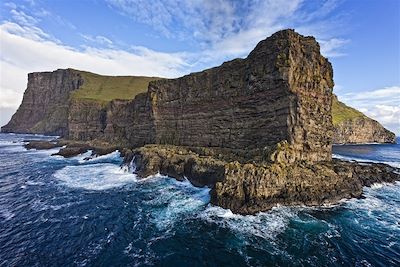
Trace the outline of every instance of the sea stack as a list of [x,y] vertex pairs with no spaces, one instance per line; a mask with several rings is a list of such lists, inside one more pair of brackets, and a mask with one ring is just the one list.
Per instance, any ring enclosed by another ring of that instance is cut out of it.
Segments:
[[177,79],[156,81],[149,83],[149,93],[156,132],[155,143],[160,144],[168,144],[182,146],[214,147],[248,151],[253,150],[272,151],[274,147],[280,145],[286,149],[290,149],[290,153],[275,155],[274,161],[284,159],[290,161],[303,160],[310,161],[323,161],[331,159],[331,149],[332,127],[331,108],[333,81],[331,64],[320,53],[320,48],[314,37],[304,37],[291,30],[285,30],[276,33],[259,43],[246,59],[237,59],[205,71],[188,75]]

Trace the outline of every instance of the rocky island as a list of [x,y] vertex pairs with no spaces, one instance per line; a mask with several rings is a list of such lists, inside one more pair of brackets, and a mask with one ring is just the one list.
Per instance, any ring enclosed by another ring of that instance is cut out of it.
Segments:
[[2,132],[37,133],[60,135],[64,140],[53,142],[54,146],[68,145],[60,150],[60,155],[72,155],[92,149],[105,153],[116,148],[123,152],[125,163],[131,165],[136,173],[142,177],[159,173],[181,180],[188,178],[196,186],[211,186],[211,203],[244,214],[251,214],[269,209],[276,205],[318,205],[334,203],[341,199],[361,196],[363,187],[376,182],[392,182],[400,179],[399,170],[384,164],[360,164],[332,159],[332,142],[358,142],[356,130],[349,130],[354,124],[374,134],[360,138],[364,142],[372,138],[375,142],[393,142],[393,135],[381,129],[376,133],[370,129],[380,127],[360,115],[337,117],[342,110],[349,111],[332,94],[334,84],[332,67],[328,60],[321,55],[319,45],[313,37],[305,37],[292,30],[283,30],[260,42],[246,59],[236,59],[210,69],[175,79],[162,79],[154,77],[115,77],[103,76],[71,69],[28,74],[28,86],[21,105],[8,124],[2,128]]

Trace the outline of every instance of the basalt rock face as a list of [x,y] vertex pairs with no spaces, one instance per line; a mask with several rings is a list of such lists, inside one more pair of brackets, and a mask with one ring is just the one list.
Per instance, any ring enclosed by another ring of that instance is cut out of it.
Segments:
[[107,111],[105,105],[97,101],[78,99],[80,100],[72,99],[70,104],[69,111],[68,121],[69,129],[68,138],[74,140],[91,140],[96,139],[99,135],[103,134],[106,127],[106,115]]
[[[393,168],[383,165],[362,165],[331,160],[333,127],[332,120],[332,95],[333,81],[331,64],[320,53],[319,45],[313,37],[304,37],[291,30],[283,30],[260,42],[247,58],[227,62],[218,67],[195,73],[176,79],[155,80],[147,77],[143,84],[148,85],[148,91],[133,89],[130,77],[113,78],[73,71],[57,71],[47,75],[64,76],[43,84],[34,81],[29,85],[26,99],[6,129],[13,131],[30,132],[45,123],[68,139],[88,142],[68,145],[57,154],[70,157],[101,145],[101,151],[106,151],[114,145],[122,149],[126,161],[140,177],[159,173],[181,180],[188,178],[195,186],[212,186],[211,202],[239,213],[250,214],[266,210],[277,204],[295,205],[299,204],[314,205],[336,202],[342,198],[359,197],[362,192],[362,186],[378,181],[393,181],[400,178]],[[41,99],[53,99],[46,94],[60,91],[54,109],[64,111],[57,121],[62,127],[53,123],[47,107],[48,102],[35,99],[36,91],[43,92]],[[117,88],[133,93],[132,98],[119,100],[103,88],[106,84],[111,91]],[[26,110],[45,109],[32,123]],[[120,79],[124,81],[124,87],[116,84]],[[23,119],[29,120],[29,125],[24,125]],[[40,86],[50,86],[46,90]]]
[[356,119],[348,120],[341,123],[335,126],[334,131],[334,137],[333,142],[336,144],[351,144],[374,143],[395,143],[395,134],[385,128],[378,122],[369,118],[358,118]]
[[151,144],[155,142],[155,130],[152,113],[150,100],[147,93],[143,93],[137,95],[132,101],[116,100],[111,101],[107,107],[107,116],[106,125],[104,132],[103,139],[111,143],[118,144],[127,147],[139,147],[147,144]]
[[113,100],[106,104],[88,100],[73,100],[71,103],[69,119],[69,124],[70,130],[68,138],[74,140],[88,141],[96,139],[106,141],[112,144],[128,147],[138,147],[155,142],[155,131],[148,94],[143,93],[138,95],[132,100]]
[[78,73],[68,70],[59,70],[52,72],[29,73],[28,77],[28,86],[24,94],[23,100],[19,108],[9,123],[1,128],[1,132],[30,133],[35,133],[57,135],[65,136],[68,135],[68,130],[69,98],[71,92],[79,88],[83,81]]
[[366,116],[360,112],[346,105],[338,100],[336,96],[333,97],[333,113],[334,133],[333,142],[337,144],[362,143],[395,143],[395,134],[385,128],[378,122]]
[[[104,76],[72,69],[65,69],[52,72],[29,73],[28,88],[25,93],[24,98],[18,110],[7,125],[2,127],[2,132],[54,134],[70,140],[83,141],[99,140],[123,146],[139,146],[149,143],[154,143],[154,129],[151,117],[151,109],[148,94],[143,92],[135,95],[136,91],[140,92],[144,89],[135,90],[136,84],[147,87],[148,81],[159,78],[154,77]],[[116,88],[122,91],[117,94],[128,98],[133,93],[132,99],[109,99],[105,85],[110,92]],[[96,96],[96,91],[104,90],[101,96]],[[129,83],[130,78],[136,82]],[[143,80],[142,85],[139,80]]]
[[332,131],[331,112],[331,101],[333,84],[331,64],[320,53],[318,44],[313,37],[304,37],[291,30],[284,30],[276,33],[258,44],[246,59],[239,59],[224,63],[219,67],[188,75],[178,79],[154,81],[149,84],[149,89],[156,132],[156,143],[189,146],[216,147],[235,149],[266,149],[286,140],[291,148],[290,161],[302,160],[317,161],[331,159],[331,135]]

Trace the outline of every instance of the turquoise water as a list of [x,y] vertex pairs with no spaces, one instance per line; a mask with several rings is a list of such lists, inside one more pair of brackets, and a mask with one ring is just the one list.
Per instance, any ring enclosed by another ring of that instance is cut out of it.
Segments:
[[[40,151],[26,150],[21,146],[24,139],[48,139],[48,137],[5,134],[0,134],[0,266],[344,266],[400,266],[400,184],[390,185],[377,185],[365,189],[364,198],[344,201],[339,205],[324,208],[288,207],[277,207],[270,211],[251,216],[242,216],[209,204],[209,189],[192,187],[189,182],[178,182],[167,177],[157,176],[141,180],[126,170],[120,168],[121,160],[116,152],[87,161],[83,160],[88,154],[68,159],[51,156],[56,150]],[[335,146],[334,151],[335,156],[350,159],[385,162],[398,166],[400,162],[400,145],[365,145],[361,146]]]

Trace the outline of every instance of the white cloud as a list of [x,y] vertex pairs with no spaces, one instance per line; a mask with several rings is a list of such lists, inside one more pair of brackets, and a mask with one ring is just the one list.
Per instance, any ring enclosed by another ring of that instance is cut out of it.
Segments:
[[344,94],[339,96],[339,99],[349,105],[361,111],[370,117],[380,122],[386,127],[392,131],[398,136],[400,135],[400,86],[393,86],[380,89],[356,93],[350,93]]
[[333,39],[325,40],[319,40],[319,41],[321,48],[321,53],[327,57],[338,57],[343,56],[346,54],[340,51],[340,49],[346,44],[350,42],[350,40],[345,39],[331,38]]
[[0,27],[0,48],[1,52],[0,59],[0,108],[17,108],[22,99],[23,93],[26,87],[27,77],[27,73],[37,71],[54,70],[60,68],[72,68],[85,70],[107,75],[137,75],[150,76],[173,77],[182,76],[187,70],[186,59],[187,55],[183,53],[164,53],[158,52],[142,47],[133,47],[131,51],[127,51],[107,48],[103,49],[89,47],[85,47],[82,51],[63,45],[48,38],[47,34],[35,27],[22,26],[11,22],[5,22]]
[[113,42],[108,38],[104,36],[99,35],[95,36],[82,34],[81,35],[85,40],[90,42],[95,43],[102,45],[109,46],[107,47],[111,47],[113,46]]
[[73,24],[43,8],[39,3],[32,2],[28,8],[22,5],[18,6],[12,3],[5,4],[9,9],[12,22],[6,21],[0,25],[1,46],[0,63],[0,108],[17,107],[20,103],[27,79],[27,73],[37,71],[54,70],[60,68],[76,68],[108,75],[137,75],[171,77],[176,77],[201,68],[214,66],[234,57],[246,56],[258,42],[280,29],[291,27],[306,35],[314,35],[322,37],[321,49],[327,56],[341,56],[339,50],[348,40],[320,33],[328,32],[329,26],[323,19],[336,8],[337,0],[328,0],[317,4],[312,12],[303,10],[303,0],[284,1],[274,0],[237,1],[219,0],[168,0],[164,1],[128,0],[107,0],[114,8],[138,21],[149,25],[169,38],[175,38],[200,44],[198,52],[188,53],[165,53],[134,45],[128,50],[118,49],[118,42],[101,35],[80,34],[86,41],[86,45],[76,49],[65,45],[59,40],[41,29],[38,23],[51,19],[61,26],[76,30]]
[[29,15],[28,15],[22,11],[19,11],[15,9],[12,9],[10,12],[15,21],[19,24],[24,25],[31,25],[36,24],[39,22],[38,19],[35,18]]
[[157,0],[153,1],[137,0],[108,0],[111,6],[138,22],[148,24],[165,36],[169,38],[196,40],[206,52],[207,58],[203,59],[208,61],[235,56],[245,56],[261,40],[278,30],[286,28],[295,28],[303,34],[316,36],[321,42],[321,49],[325,56],[333,57],[345,55],[340,50],[349,40],[329,35],[329,28],[334,27],[335,21],[326,22],[326,17],[334,11],[338,4],[338,0],[332,0],[322,1],[311,7],[304,8],[305,4],[303,0],[265,0],[251,1],[207,0],[203,1],[195,0],[169,0],[165,1]]
[[5,5],[4,6],[12,9],[16,9],[17,7],[18,6],[14,3],[12,2],[7,2],[3,4]]

